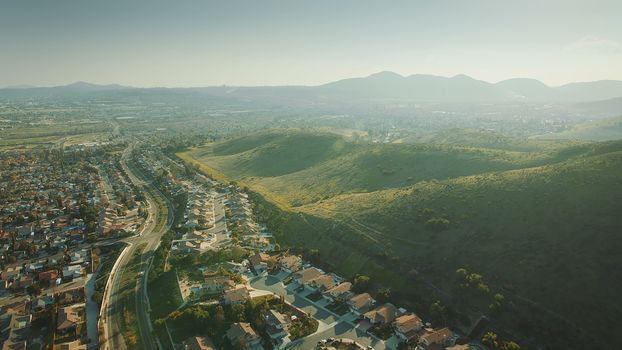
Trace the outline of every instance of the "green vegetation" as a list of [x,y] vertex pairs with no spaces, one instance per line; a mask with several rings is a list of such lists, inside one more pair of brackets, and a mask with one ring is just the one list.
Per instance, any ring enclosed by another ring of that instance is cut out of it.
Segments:
[[362,293],[368,291],[371,285],[369,276],[361,275],[359,275],[354,278],[354,281],[352,287],[353,291],[357,293]]
[[455,146],[420,144],[375,144],[355,142],[348,142],[340,136],[332,133],[287,130],[264,133],[214,144],[179,154],[184,160],[194,159],[201,161],[201,169],[211,174],[218,174],[221,180],[224,176],[241,184],[248,185],[282,207],[297,206],[317,201],[348,192],[365,192],[411,185],[421,181],[438,180],[501,170],[506,170],[541,164],[554,155],[486,149],[477,149]]
[[105,255],[105,259],[100,258],[102,261],[98,271],[97,278],[95,281],[95,291],[93,295],[93,301],[97,302],[100,307],[103,299],[103,295],[105,290],[107,281],[113,266],[119,255],[124,248],[123,244],[114,244],[114,245],[97,248],[99,252],[97,256],[101,257]]
[[146,245],[146,243],[136,247],[130,261],[129,261],[126,269],[122,270],[121,280],[119,282],[118,293],[119,303],[121,310],[121,318],[119,327],[127,345],[131,347],[139,347],[140,337],[139,338],[138,324],[136,318],[136,296],[135,291],[136,281],[141,263],[142,251]]
[[[182,154],[252,189],[258,219],[269,224],[282,248],[292,248],[324,267],[346,276],[368,275],[373,283],[370,290],[377,296],[390,289],[389,299],[421,311],[422,316],[442,323],[467,325],[482,314],[489,314],[498,324],[553,348],[590,344],[594,348],[606,348],[600,338],[622,345],[622,338],[613,336],[606,330],[622,326],[617,316],[621,311],[615,291],[622,287],[622,278],[611,278],[610,271],[621,270],[616,254],[622,247],[622,222],[617,218],[622,209],[622,198],[618,189],[622,183],[622,142],[584,143],[529,142],[529,151],[418,144],[371,144],[345,141],[336,135],[291,130],[257,134],[251,138],[236,139],[191,150]],[[451,277],[460,267],[468,267],[468,294]],[[443,312],[429,306],[440,301]],[[294,165],[284,164],[295,157]]]
[[167,315],[181,305],[183,301],[178,285],[177,278],[174,271],[170,270],[161,274],[148,284],[148,291],[150,302],[152,309],[152,317],[155,319],[163,317]]
[[99,123],[97,124],[80,124],[70,125],[60,124],[56,125],[24,126],[13,129],[0,129],[0,147],[13,147],[19,145],[50,145],[62,141],[69,145],[79,143],[108,140],[106,132],[109,128],[108,124]]
[[[271,308],[285,314],[292,315],[292,311],[278,298],[263,297],[250,300],[243,304],[235,305],[198,305],[188,306],[178,311],[173,311],[168,317],[168,324],[172,330],[172,336],[176,342],[180,342],[189,337],[195,335],[206,334],[211,337],[217,346],[224,349],[230,349],[234,348],[223,336],[233,322],[249,322],[256,331],[265,338],[265,315]],[[293,340],[311,334],[317,330],[318,323],[314,318],[297,315],[298,319],[291,324],[289,330]],[[155,322],[155,327],[163,327],[164,318]]]
[[485,129],[446,129],[434,133],[419,137],[412,136],[404,139],[397,140],[396,143],[424,143],[440,145],[449,145],[475,148],[496,149],[511,151],[528,152],[537,152],[548,149],[554,149],[566,146],[570,146],[574,142],[563,142],[541,139],[512,137],[493,131]]
[[304,317],[302,318],[298,318],[292,322],[289,328],[290,338],[291,340],[295,340],[306,336],[314,333],[318,329],[319,322],[313,318],[309,317]]
[[488,347],[493,350],[520,350],[520,346],[516,342],[510,341],[503,341],[499,339],[498,335],[492,332],[487,332],[482,338],[482,343]]
[[614,140],[618,140],[622,138],[622,116],[618,117],[575,125],[567,130],[557,133],[544,135],[539,138],[543,139],[567,139],[601,141]]

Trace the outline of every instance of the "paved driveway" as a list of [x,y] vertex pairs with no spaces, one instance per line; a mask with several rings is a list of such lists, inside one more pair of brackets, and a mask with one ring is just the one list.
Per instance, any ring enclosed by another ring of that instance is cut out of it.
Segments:
[[368,335],[368,334],[351,323],[356,317],[349,313],[338,319],[335,315],[321,307],[318,306],[293,291],[294,288],[285,288],[280,279],[270,275],[253,278],[250,283],[252,287],[258,290],[266,290],[283,297],[289,302],[308,313],[313,317],[320,322],[317,332],[305,338],[293,342],[287,347],[293,349],[304,349],[302,350],[314,349],[318,342],[323,339],[332,338],[341,338],[354,340],[359,343],[365,346],[371,345],[375,350],[383,350],[387,349],[385,343]]
[[326,324],[331,324],[337,321],[337,319],[334,315],[327,311],[314,305],[313,303],[293,292],[284,288],[284,285],[276,277],[269,275],[256,278],[250,282],[252,288],[259,290],[266,290],[283,297],[287,301],[306,312],[316,319]]
[[366,333],[353,326],[350,323],[341,321],[329,328],[298,341],[292,343],[290,349],[310,350],[315,348],[316,344],[322,339],[333,338],[339,339],[341,338],[353,340],[365,346],[371,346],[376,350],[385,350],[386,348],[383,342],[372,338]]

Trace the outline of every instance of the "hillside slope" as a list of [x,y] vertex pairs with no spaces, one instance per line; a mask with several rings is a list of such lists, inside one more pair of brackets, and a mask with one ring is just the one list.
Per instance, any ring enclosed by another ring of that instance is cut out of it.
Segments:
[[219,172],[226,174],[229,179],[242,182],[265,194],[281,197],[280,202],[295,206],[309,203],[344,193],[373,191],[408,186],[421,181],[442,180],[463,176],[535,166],[558,161],[585,151],[582,147],[569,148],[551,147],[545,152],[533,151],[540,145],[549,145],[552,141],[521,141],[523,146],[515,149],[527,149],[535,152],[521,152],[501,149],[487,149],[460,145],[428,144],[377,144],[349,142],[335,133],[289,129],[261,133],[209,145],[186,152],[187,157],[198,160]]
[[[400,257],[406,274],[410,265],[441,289],[451,290],[451,272],[461,266],[466,266],[486,276],[493,285],[506,287],[502,292],[512,297],[518,305],[527,301],[536,305],[535,309],[555,316],[548,321],[568,323],[566,330],[603,337],[622,346],[622,322],[619,318],[622,308],[617,292],[622,288],[622,262],[617,257],[622,245],[622,221],[618,218],[622,208],[622,144],[617,142],[595,151],[593,156],[587,156],[548,166],[466,177],[439,182],[421,183],[408,188],[363,194],[343,195],[298,209],[306,214],[331,220],[356,223],[360,233],[372,235],[383,248]],[[445,232],[435,232],[426,227],[426,222],[435,216],[447,219],[450,225]],[[517,316],[514,326],[521,327]],[[523,322],[534,322],[526,318]]]
[[580,140],[603,141],[622,139],[622,116],[611,118],[592,122],[579,124],[572,127],[571,129],[558,133],[543,135],[538,138],[542,139],[547,139],[558,140],[562,139],[571,140]]
[[[436,144],[374,144],[347,142],[338,135],[297,130],[281,130],[213,144],[183,153],[185,160],[199,161],[263,195],[258,197],[260,215],[274,230],[282,246],[318,249],[324,264],[347,277],[362,273],[370,275],[378,287],[389,287],[398,301],[417,309],[426,318],[427,305],[437,299],[443,300],[465,325],[483,313],[488,314],[489,296],[469,300],[455,286],[454,271],[462,266],[483,275],[491,287],[491,293],[501,292],[509,299],[507,308],[500,314],[492,315],[496,323],[530,346],[545,345],[549,350],[588,345],[595,349],[617,348],[608,345],[622,345],[622,321],[617,317],[622,311],[617,292],[622,286],[622,262],[617,257],[622,245],[622,221],[618,217],[622,207],[622,141],[595,143],[554,143],[538,140],[519,142],[512,147],[527,147],[525,152]],[[494,135],[484,135],[483,140],[504,143]],[[435,140],[453,141],[448,134]],[[468,138],[459,140],[458,144],[472,142]]]

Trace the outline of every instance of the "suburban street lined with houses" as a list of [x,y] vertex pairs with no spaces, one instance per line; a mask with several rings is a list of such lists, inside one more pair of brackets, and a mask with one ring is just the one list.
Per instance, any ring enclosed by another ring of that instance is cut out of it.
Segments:
[[[316,268],[296,255],[274,251],[276,244],[268,242],[273,238],[262,224],[255,222],[250,198],[239,189],[219,183],[200,174],[184,175],[177,179],[169,166],[181,168],[176,162],[161,155],[151,154],[161,160],[146,160],[143,154],[142,168],[152,166],[147,176],[137,169],[128,167],[127,156],[123,157],[123,167],[133,182],[141,188],[148,191],[149,214],[147,224],[139,234],[127,240],[131,244],[120,258],[115,278],[119,279],[130,259],[131,247],[143,246],[135,291],[137,319],[141,340],[141,346],[147,349],[154,347],[168,349],[174,342],[175,326],[165,326],[167,336],[154,338],[146,285],[153,251],[157,248],[163,233],[170,228],[174,209],[168,198],[148,180],[168,173],[163,183],[169,193],[179,193],[179,188],[184,188],[188,194],[185,212],[182,239],[172,240],[170,253],[178,258],[200,254],[206,251],[217,252],[237,246],[251,252],[240,264],[232,262],[227,268],[234,275],[210,272],[211,267],[197,266],[189,269],[188,274],[200,269],[205,275],[205,283],[191,285],[175,271],[183,301],[178,310],[196,305],[238,305],[254,299],[270,298],[279,299],[298,314],[316,321],[317,325],[312,331],[294,339],[289,338],[284,328],[270,336],[268,345],[277,349],[313,349],[328,341],[349,341],[361,348],[382,350],[397,349],[400,342],[411,339],[424,345],[428,342],[441,344],[445,348],[455,350],[465,349],[460,345],[453,345],[458,337],[447,328],[434,329],[427,326],[413,313],[388,303],[377,305],[368,293],[352,293],[352,283],[341,277]],[[154,201],[155,196],[167,205],[168,214],[166,229],[162,225],[156,230],[156,221],[165,219]],[[111,348],[127,348],[119,331],[109,333]],[[109,323],[121,316],[115,306],[109,306]],[[250,338],[255,339],[256,334],[249,324],[240,324]],[[292,317],[277,327],[285,327],[297,318],[277,313],[278,317]],[[254,340],[247,344],[247,348],[260,349],[259,343]],[[373,333],[394,329],[396,333],[380,336]],[[111,303],[116,303],[117,286],[113,287]],[[206,192],[199,183],[218,189]],[[205,246],[188,243],[204,241],[210,242]],[[227,334],[228,341],[236,341],[235,336]],[[192,343],[193,339],[185,339],[181,345]],[[202,342],[212,342],[208,337],[202,337]],[[243,281],[232,282],[230,278],[237,279]],[[207,206],[207,212],[199,206]],[[202,297],[206,293],[208,303]],[[195,178],[202,178],[198,184]]]
[[[268,348],[306,350],[341,344],[361,349],[394,350],[403,342],[410,342],[421,349],[427,349],[428,344],[437,343],[450,350],[464,350],[458,345],[454,346],[457,336],[447,328],[433,329],[413,313],[387,302],[377,304],[368,292],[369,287],[355,288],[357,282],[317,268],[300,253],[282,250],[265,224],[258,221],[253,197],[237,185],[215,181],[150,144],[154,140],[124,141],[114,145],[114,156],[101,162],[83,166],[95,190],[88,194],[92,211],[100,210],[95,225],[83,203],[78,209],[84,221],[73,219],[67,229],[77,237],[69,250],[65,241],[58,240],[58,246],[65,251],[49,256],[45,261],[62,258],[72,263],[62,268],[62,278],[52,278],[51,289],[35,302],[37,307],[52,309],[49,294],[61,301],[70,296],[67,306],[58,310],[58,337],[69,344],[90,349],[174,349],[200,343],[210,344],[214,341],[228,349],[233,345],[255,350]],[[175,322],[182,313],[198,308],[215,307],[228,310],[227,329],[209,337],[207,329],[196,329],[194,337],[186,338],[184,329]],[[179,294],[181,300],[169,305],[166,313],[162,314],[161,300],[150,300],[150,295],[158,288],[164,288],[164,294]],[[161,254],[158,269],[174,278],[174,285],[149,286],[161,280],[151,275],[156,251]],[[252,307],[257,303],[265,303],[259,316],[267,321],[259,322],[250,316],[232,318],[233,311]],[[13,305],[31,305],[29,296],[16,295],[4,301]],[[118,254],[102,254],[108,265],[103,273],[99,250],[117,246]],[[42,270],[43,261],[24,260],[28,271]],[[55,269],[38,274],[40,280],[48,274],[58,276]],[[83,271],[95,261],[98,267],[87,274]],[[83,238],[89,228],[99,234]],[[68,204],[59,199],[55,204],[60,208]],[[71,152],[79,154],[85,150],[80,146]],[[10,272],[21,268],[16,265],[6,268]],[[153,302],[160,313],[154,317]],[[25,236],[35,229],[22,229]],[[90,151],[97,150],[98,145],[89,145]],[[20,283],[18,274],[13,279],[15,284]],[[81,192],[72,188],[79,199]],[[199,261],[216,261],[205,265]],[[56,227],[52,220],[48,227]],[[79,231],[75,227],[87,227]]]
[[371,346],[377,350],[383,350],[389,348],[395,348],[389,346],[382,340],[372,337],[353,322],[359,317],[351,313],[340,316],[332,312],[325,308],[326,300],[323,299],[318,302],[314,302],[304,297],[309,294],[309,291],[299,293],[295,291],[297,285],[288,287],[284,285],[278,275],[274,276],[266,275],[255,277],[250,280],[250,285],[253,289],[270,291],[279,297],[283,296],[287,301],[308,313],[320,322],[318,330],[313,334],[290,345],[292,349],[313,349],[317,343],[323,339],[336,338],[342,338],[351,339],[366,346]]

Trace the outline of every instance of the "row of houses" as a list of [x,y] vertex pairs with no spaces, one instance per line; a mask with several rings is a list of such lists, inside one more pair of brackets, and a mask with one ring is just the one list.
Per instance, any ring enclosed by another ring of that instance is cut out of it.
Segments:
[[0,273],[0,292],[21,294],[26,293],[28,288],[35,284],[44,290],[48,288],[57,286],[80,279],[85,275],[86,269],[91,263],[91,249],[80,248],[65,253],[61,253],[45,258],[30,261],[26,263],[16,263],[6,266]]
[[289,255],[284,255],[279,258],[278,264],[282,270],[292,274],[293,283],[295,283],[300,287],[315,293],[321,293],[322,297],[332,303],[342,303],[347,306],[350,312],[358,317],[368,324],[369,328],[377,327],[381,328],[390,327],[400,342],[414,344],[421,350],[435,349],[439,347],[451,349],[459,349],[464,346],[454,344],[458,337],[448,328],[433,329],[428,326],[415,313],[409,312],[390,303],[376,305],[376,300],[368,293],[354,293],[352,289],[353,284],[334,274],[328,274],[321,270],[312,266],[304,267],[301,257]]
[[85,313],[84,294],[82,288],[62,291],[54,295],[46,294],[29,301],[25,300],[0,309],[0,319],[2,339],[2,350],[17,349],[25,349],[34,344],[38,341],[33,339],[33,331],[32,326],[33,322],[43,323],[46,327],[51,324],[53,333],[51,337],[56,347],[61,349],[86,350],[84,326],[85,320]]

